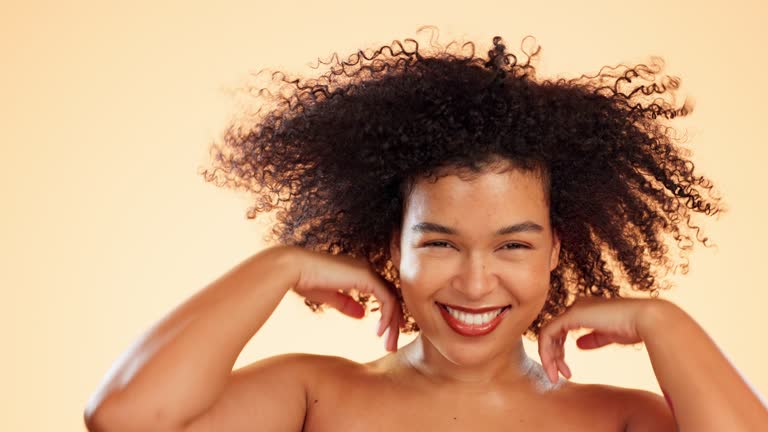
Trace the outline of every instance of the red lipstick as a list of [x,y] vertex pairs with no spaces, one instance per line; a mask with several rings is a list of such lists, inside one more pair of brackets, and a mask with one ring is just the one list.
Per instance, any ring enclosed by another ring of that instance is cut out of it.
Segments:
[[497,310],[502,308],[506,306],[493,306],[475,309],[455,305],[438,303],[438,305],[444,305],[449,307],[452,309],[470,313],[483,313]]
[[[444,306],[438,303],[437,305],[441,314],[450,328],[456,332],[464,336],[481,336],[491,333],[499,324],[508,311],[509,307],[497,307],[477,309],[474,310],[465,308],[458,307],[455,309],[471,313],[476,311],[485,312],[502,309],[498,315],[486,323],[480,324],[469,324],[460,320],[452,315]],[[452,308],[452,306],[447,306]]]

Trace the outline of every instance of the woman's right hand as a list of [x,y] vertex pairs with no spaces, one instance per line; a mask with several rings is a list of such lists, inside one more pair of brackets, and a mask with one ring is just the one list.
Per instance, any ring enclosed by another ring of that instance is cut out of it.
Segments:
[[385,344],[385,350],[396,352],[400,326],[405,322],[400,304],[395,295],[395,287],[374,271],[366,260],[344,255],[336,255],[313,251],[293,245],[290,252],[296,253],[299,278],[293,289],[296,293],[315,303],[326,304],[353,318],[362,318],[365,314],[365,308],[348,293],[355,291],[361,294],[372,294],[379,303],[381,315],[376,336],[381,336],[387,328],[389,330]]

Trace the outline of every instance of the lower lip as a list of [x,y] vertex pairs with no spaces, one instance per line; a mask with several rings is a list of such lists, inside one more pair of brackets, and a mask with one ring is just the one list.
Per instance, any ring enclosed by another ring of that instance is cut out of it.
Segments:
[[499,324],[508,311],[509,307],[505,308],[500,314],[490,321],[484,324],[473,325],[467,324],[455,318],[441,306],[436,304],[441,314],[451,329],[464,336],[480,336],[485,335],[493,331]]

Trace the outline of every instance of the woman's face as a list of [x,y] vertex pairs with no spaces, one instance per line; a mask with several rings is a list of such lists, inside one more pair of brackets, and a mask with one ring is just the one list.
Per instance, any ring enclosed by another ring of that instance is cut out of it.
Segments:
[[[405,205],[402,232],[395,233],[391,246],[392,259],[399,271],[402,295],[409,311],[421,329],[421,337],[425,338],[447,358],[457,364],[479,363],[512,347],[541,311],[547,297],[551,271],[557,266],[560,244],[550,227],[549,212],[541,180],[532,173],[512,170],[505,173],[487,172],[468,182],[454,175],[441,177],[434,183],[424,180],[417,182]],[[481,314],[456,314],[456,308],[476,309],[492,307],[492,311]],[[454,305],[454,313],[440,305]],[[498,309],[504,307],[500,317],[493,319]]]

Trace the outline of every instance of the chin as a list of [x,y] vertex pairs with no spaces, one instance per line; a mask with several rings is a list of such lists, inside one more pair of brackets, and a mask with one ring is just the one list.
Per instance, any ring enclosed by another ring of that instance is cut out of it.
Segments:
[[481,364],[490,360],[507,350],[511,349],[517,340],[506,331],[500,328],[491,334],[480,337],[468,337],[457,334],[448,328],[446,334],[442,331],[430,332],[428,337],[422,330],[422,337],[426,338],[430,344],[448,360],[455,364],[469,366]]
[[484,364],[491,360],[500,353],[502,347],[494,347],[490,346],[471,348],[449,342],[434,346],[449,361],[457,365],[470,367]]
[[445,357],[455,364],[465,366],[471,366],[483,364],[493,357],[490,353],[484,353],[476,351],[450,349],[449,352],[445,353]]

